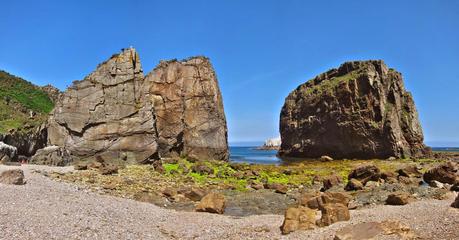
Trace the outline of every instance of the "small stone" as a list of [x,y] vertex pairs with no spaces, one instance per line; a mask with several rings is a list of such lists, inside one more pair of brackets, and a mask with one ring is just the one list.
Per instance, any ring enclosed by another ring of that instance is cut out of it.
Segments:
[[285,194],[287,193],[288,189],[288,187],[286,185],[278,183],[272,183],[270,184],[265,184],[265,188],[275,190],[276,193]]
[[106,164],[108,165],[103,165],[99,168],[99,172],[103,175],[109,175],[118,173],[118,166],[113,164]]
[[214,173],[213,169],[212,169],[206,165],[202,163],[198,163],[192,167],[192,172],[198,173],[201,174],[205,174],[209,175]]
[[363,184],[359,181],[356,179],[350,179],[347,184],[345,188],[346,191],[351,191],[362,190],[363,188]]
[[223,214],[225,210],[225,207],[226,203],[225,198],[222,194],[216,193],[210,193],[203,197],[199,203],[196,208],[196,211],[201,212],[207,212],[212,213]]
[[167,197],[168,198],[173,198],[176,194],[177,196],[177,191],[174,189],[170,187],[165,188],[162,192],[163,196]]
[[397,172],[399,175],[400,176],[409,177],[409,178],[413,177],[418,178],[422,176],[422,174],[418,169],[416,165],[411,165],[401,169],[397,170]]
[[454,191],[459,192],[459,183],[455,183],[457,184],[452,185],[450,189],[450,191]]
[[0,176],[0,183],[7,184],[17,185],[21,185],[25,184],[24,179],[24,174],[22,170],[18,169],[13,169],[11,170],[7,170],[1,173]]
[[406,185],[409,185],[414,183],[412,179],[408,177],[404,176],[399,176],[398,179],[399,182]]
[[430,187],[437,188],[443,188],[445,187],[443,183],[442,183],[438,181],[434,180],[430,182],[429,185]]
[[264,188],[264,185],[260,183],[252,182],[250,186],[252,188],[256,190],[260,190]]
[[349,180],[354,178],[358,180],[364,185],[369,181],[377,181],[380,179],[381,175],[380,173],[380,169],[374,165],[370,164],[366,165],[365,165],[354,168],[351,172],[348,177]]
[[457,173],[459,170],[457,163],[451,162],[447,162],[431,169],[424,173],[423,178],[425,182],[429,183],[434,180],[444,183],[454,184],[459,183],[459,175],[458,177]]
[[390,194],[386,200],[386,204],[389,205],[405,205],[411,202],[412,202],[412,197],[408,193],[402,192],[396,192],[398,193],[394,193]]
[[74,166],[74,169],[77,170],[87,170],[88,166],[88,164],[83,162],[79,162],[80,163],[76,163]]
[[196,188],[192,187],[189,191],[185,191],[184,196],[193,201],[200,201],[206,194],[207,193],[203,190],[199,188]]
[[298,208],[288,208],[285,213],[284,217],[284,221],[281,227],[282,234],[288,234],[295,231],[300,230],[305,230],[314,229],[315,225],[315,220],[316,214],[314,210],[304,207],[300,207]]
[[334,159],[328,156],[324,155],[325,156],[321,156],[320,161],[325,162],[333,161]]

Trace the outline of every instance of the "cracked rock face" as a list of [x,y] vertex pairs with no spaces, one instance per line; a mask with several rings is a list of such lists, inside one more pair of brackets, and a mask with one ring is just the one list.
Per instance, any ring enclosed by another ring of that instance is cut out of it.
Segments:
[[108,161],[118,160],[130,163],[144,163],[157,158],[158,145],[157,147],[154,112],[152,105],[144,99],[141,89],[144,77],[138,54],[134,49],[127,49],[118,54],[113,56],[107,61],[99,65],[96,70],[81,81],[77,81],[61,96],[54,109],[49,120],[48,137],[48,144],[64,147],[73,155],[84,160],[102,159]]
[[154,106],[156,115],[156,122],[160,155],[164,157],[186,156],[198,159],[228,160],[227,128],[222,99],[216,76],[209,59],[202,57],[194,57],[181,61],[162,61],[144,80],[150,94],[150,99]]
[[281,112],[280,129],[282,141],[280,152],[280,156],[293,157],[318,158],[324,154],[336,158],[358,158],[362,159],[377,158],[422,156],[427,150],[423,142],[423,134],[413,99],[410,93],[405,90],[401,74],[387,67],[383,61],[356,61],[342,64],[339,68],[330,70],[301,85],[287,97]]
[[123,51],[98,66],[96,70],[81,81],[77,81],[60,96],[50,117],[48,129],[48,144],[63,147],[76,159],[126,163],[148,163],[163,157],[181,156],[202,159],[211,159],[226,160],[228,156],[226,120],[223,110],[222,99],[215,74],[209,60],[203,57],[197,57],[182,61],[174,60],[160,63],[148,76],[144,77],[139,58],[135,50],[131,48]]

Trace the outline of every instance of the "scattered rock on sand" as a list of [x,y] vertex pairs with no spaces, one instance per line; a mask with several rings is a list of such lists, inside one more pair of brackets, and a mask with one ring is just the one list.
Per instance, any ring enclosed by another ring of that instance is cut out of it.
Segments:
[[288,208],[285,213],[284,221],[281,227],[282,234],[287,234],[299,230],[307,230],[315,228],[315,221],[316,213],[314,210],[304,207],[299,207],[297,208]]
[[447,162],[447,163],[442,164],[431,169],[424,173],[423,177],[424,181],[428,182],[429,183],[434,180],[444,183],[452,184],[459,183],[458,167],[456,163],[451,162]]
[[459,208],[459,195],[458,195],[455,200],[452,204],[451,206],[455,208]]
[[403,192],[397,192],[389,195],[386,200],[386,204],[389,205],[405,205],[409,203],[413,200],[411,195],[407,193]]
[[265,185],[265,188],[275,190],[276,193],[285,194],[287,193],[288,189],[288,187],[286,185],[278,183],[269,183]]
[[210,193],[203,197],[199,203],[196,208],[196,211],[201,212],[207,212],[212,213],[223,214],[225,210],[226,203],[225,198],[222,194],[216,193]]
[[7,170],[1,173],[0,176],[0,183],[7,184],[17,185],[21,185],[25,184],[23,170],[17,169],[13,169],[11,170]]
[[415,235],[408,226],[402,224],[398,221],[393,221],[387,220],[383,222],[368,222],[351,225],[345,227],[338,231],[335,236],[333,240],[362,240],[379,239],[386,235],[397,235],[398,239],[402,239],[406,240],[411,239],[415,239]]
[[365,165],[354,168],[351,172],[348,177],[348,179],[355,179],[359,180],[364,186],[368,181],[378,181],[381,176],[380,171],[380,170],[377,166],[370,164],[366,165]]
[[332,175],[328,177],[323,180],[323,186],[324,190],[327,190],[335,186],[337,186],[342,183],[342,178],[339,176],[335,174]]
[[331,203],[329,204],[324,204],[320,209],[322,213],[322,215],[321,219],[317,221],[317,225],[322,227],[324,226],[328,226],[334,223],[341,221],[346,221],[350,220],[350,215],[348,207],[342,204],[338,203]]
[[345,188],[346,191],[352,191],[361,190],[363,189],[363,185],[359,180],[355,179],[350,179],[347,184]]

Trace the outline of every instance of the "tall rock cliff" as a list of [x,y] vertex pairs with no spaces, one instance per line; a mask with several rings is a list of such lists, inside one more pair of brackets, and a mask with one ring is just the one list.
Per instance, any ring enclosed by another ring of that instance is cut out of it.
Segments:
[[215,159],[224,160],[228,159],[227,134],[227,128],[222,99],[216,76],[209,59],[202,57],[194,57],[181,61],[163,61],[146,77],[145,82],[156,112],[159,149],[162,157],[186,156],[198,159]]
[[228,159],[227,131],[222,99],[215,74],[211,65],[207,58],[197,57],[182,61],[174,61],[161,62],[148,76],[144,77],[139,57],[135,50],[131,48],[124,50],[98,66],[96,70],[81,81],[76,82],[60,96],[49,120],[48,137],[48,145],[57,145],[67,150],[75,159],[92,160],[100,160],[122,163],[147,163],[163,157],[181,156],[202,159],[211,159],[224,160]]
[[401,74],[387,67],[383,61],[356,61],[343,63],[339,68],[330,70],[301,85],[288,96],[282,109],[280,119],[280,129],[282,142],[279,154],[286,157],[294,157],[317,158],[323,155],[328,155],[334,158],[361,158],[359,159],[418,156],[423,155],[426,150],[423,140],[423,134],[413,99],[410,93],[405,90]]
[[138,54],[134,49],[125,49],[119,54],[114,55],[107,61],[99,65],[96,70],[81,81],[77,81],[62,94],[49,118],[48,139],[49,144],[63,147],[78,159],[89,160],[121,161],[129,163],[144,163],[158,158],[157,136],[153,106],[145,98],[142,89],[142,85],[144,77]]

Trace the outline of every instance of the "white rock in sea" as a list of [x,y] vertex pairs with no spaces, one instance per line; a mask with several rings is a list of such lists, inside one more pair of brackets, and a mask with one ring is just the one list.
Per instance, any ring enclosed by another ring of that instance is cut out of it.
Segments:
[[280,147],[281,143],[281,138],[279,137],[275,138],[271,138],[266,140],[263,146],[266,147]]

